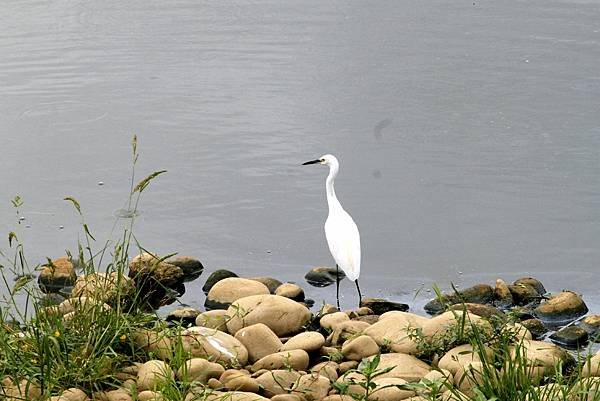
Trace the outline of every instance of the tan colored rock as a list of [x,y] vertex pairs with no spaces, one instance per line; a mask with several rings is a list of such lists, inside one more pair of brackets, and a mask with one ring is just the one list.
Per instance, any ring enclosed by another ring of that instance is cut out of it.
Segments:
[[284,370],[274,370],[263,373],[255,379],[263,389],[265,396],[270,398],[271,397],[278,394],[285,394],[291,392],[302,375],[296,371]]
[[89,398],[86,393],[82,390],[77,388],[70,388],[68,389],[63,391],[60,396],[67,401],[85,401],[89,400]]
[[89,297],[113,306],[120,299],[128,299],[134,296],[135,290],[135,286],[132,280],[126,276],[117,274],[118,272],[110,273],[93,273],[83,276],[78,277],[74,285],[72,292],[72,298]]
[[227,310],[223,309],[214,309],[202,313],[197,316],[195,322],[196,326],[211,328],[226,332],[227,332],[227,328],[226,324],[230,317],[227,314]]
[[219,379],[219,381],[226,389],[231,390],[249,392],[255,392],[255,393],[259,391],[259,385],[256,379],[252,378],[248,372],[244,370],[237,370],[231,369],[224,372]]
[[307,352],[311,352],[319,350],[325,343],[325,339],[321,333],[314,331],[309,331],[300,333],[292,337],[285,342],[281,348],[281,351],[285,351],[299,349],[303,350]]
[[416,333],[428,319],[407,312],[391,311],[380,316],[379,321],[370,326],[365,329],[364,333],[374,339],[379,346],[385,346],[394,352],[412,354],[416,354],[418,350],[418,344],[416,338]]
[[407,385],[408,381],[398,378],[376,378],[372,381],[377,385],[367,399],[371,401],[393,401],[404,400],[415,395],[415,391],[402,389],[397,386]]
[[231,318],[227,323],[227,328],[230,333],[236,333],[239,329],[258,323],[262,323],[268,326],[279,337],[299,332],[303,326],[307,323],[311,315],[309,310],[305,307],[296,302],[286,298],[275,295],[256,295],[236,300],[230,307],[227,313]]
[[526,359],[530,374],[534,378],[539,378],[554,375],[556,366],[560,363],[564,366],[574,363],[573,357],[565,350],[553,344],[547,342],[541,341],[523,340],[521,343],[511,347],[511,359],[514,360],[517,354]]
[[340,345],[345,341],[349,339],[357,336],[363,333],[370,325],[365,322],[352,320],[350,321],[341,322],[336,325],[331,336],[331,343],[334,345]]
[[290,394],[278,394],[272,397],[271,396],[271,401],[306,401],[306,400],[303,396],[299,394],[292,393]]
[[139,329],[134,332],[134,342],[136,346],[152,354],[157,358],[163,360],[170,360],[174,354],[174,347],[167,331],[159,332],[148,329]]
[[270,292],[266,285],[257,281],[238,277],[230,277],[219,281],[211,288],[207,295],[207,302],[213,302],[224,305],[229,305],[238,299],[253,295],[270,294]]
[[328,395],[331,386],[330,381],[327,377],[313,373],[302,375],[293,391],[302,394],[307,401],[319,401]]
[[323,401],[355,401],[353,397],[349,395],[335,394],[331,394],[324,398]]
[[338,366],[338,368],[341,374],[343,374],[349,371],[349,370],[356,369],[358,366],[358,361],[343,361],[345,362],[341,362]]
[[216,362],[232,365],[245,365],[248,360],[248,351],[242,343],[230,335],[218,330],[195,326],[184,330],[181,334],[181,340],[184,352],[189,352],[192,356],[210,359]]
[[594,354],[594,355],[587,359],[582,369],[581,373],[582,377],[600,377],[600,350]]
[[306,370],[308,368],[309,360],[308,354],[303,350],[291,350],[289,351],[284,351],[271,354],[260,359],[252,366],[251,371],[256,372],[262,369],[272,370],[285,369],[292,369],[302,371]]
[[[469,344],[465,344],[453,348],[445,353],[443,357],[439,360],[438,365],[439,368],[448,370],[453,376],[463,366],[473,362],[481,362],[480,351],[475,349]],[[488,358],[491,358],[493,352],[491,348],[486,348],[484,351]]]
[[44,266],[38,277],[38,284],[41,290],[46,293],[57,292],[67,286],[72,286],[75,282],[77,278],[74,267],[71,261],[68,257],[63,257],[53,260]]
[[379,347],[375,341],[370,337],[366,335],[361,335],[355,338],[347,340],[343,345],[341,351],[346,359],[360,361],[364,358],[375,355],[380,351]]
[[379,378],[390,377],[401,378],[409,382],[415,382],[421,380],[432,368],[426,363],[411,355],[398,353],[389,353],[387,354],[381,354],[378,369],[385,369],[389,367],[394,367],[388,372],[377,377]]
[[461,311],[448,311],[434,317],[423,323],[422,328],[422,332],[423,336],[428,337],[440,336],[441,337],[445,336],[450,332],[458,327],[463,327],[465,334],[472,332],[472,328],[475,324],[479,330],[491,333],[491,325],[480,317],[471,313],[467,312],[466,315]]
[[[199,400],[203,399],[206,401],[268,401],[268,398],[266,398],[257,394],[248,392],[236,391],[222,392],[217,391],[210,393],[204,398],[198,398]],[[191,400],[186,397],[186,401],[191,401]]]
[[82,296],[83,297],[69,298],[62,302],[58,306],[59,312],[64,315],[68,314],[72,312],[83,313],[87,314],[97,312],[109,311],[111,309],[109,305],[94,298]]
[[454,382],[460,391],[470,396],[472,388],[477,385],[481,385],[484,379],[483,378],[484,366],[482,362],[470,362],[465,365],[461,366],[456,372],[454,376]]
[[236,332],[234,337],[248,349],[249,361],[254,362],[266,356],[277,352],[281,349],[283,344],[276,334],[266,325],[262,323],[257,323],[240,329]]
[[209,361],[203,358],[193,358],[188,360],[176,371],[176,379],[187,381],[195,381],[206,384],[210,378],[219,378],[225,370],[220,364]]
[[140,390],[154,390],[164,384],[168,380],[174,377],[172,370],[165,362],[158,360],[150,360],[142,365],[139,369],[137,377],[137,388]]
[[550,297],[549,299],[541,304],[534,310],[534,314],[542,321],[547,321],[562,322],[572,320],[587,313],[588,309],[581,296],[571,291],[564,291]]
[[325,361],[317,364],[313,366],[310,370],[312,372],[328,378],[332,383],[338,379],[338,372],[339,366],[337,362],[331,361]]
[[335,382],[339,385],[344,385],[347,394],[357,398],[362,398],[366,395],[366,391],[363,386],[357,383],[364,383],[366,379],[364,375],[357,371],[348,371],[339,377]]
[[24,379],[17,383],[15,383],[8,377],[2,380],[2,384],[3,396],[8,400],[21,400],[25,399],[30,400],[34,400],[40,398],[41,394],[42,394],[41,387],[38,383]]
[[423,377],[422,381],[426,380],[432,382],[437,382],[442,391],[446,390],[454,384],[454,377],[452,373],[448,370],[439,368],[438,370],[433,370],[431,371]]
[[153,391],[148,390],[144,390],[137,394],[137,400],[140,401],[161,401],[165,400],[164,396],[161,393]]
[[335,326],[342,322],[349,321],[350,319],[346,313],[342,312],[333,312],[335,313],[330,313],[323,316],[319,321],[320,325],[323,329],[329,330],[333,330]]
[[494,296],[499,304],[499,305],[503,307],[507,307],[513,304],[513,298],[509,288],[506,282],[501,279],[497,279],[495,285],[494,292]]
[[108,391],[105,392],[106,398],[107,401],[132,401],[133,399],[129,392],[122,388],[117,389]]
[[275,294],[284,297],[298,301],[303,301],[305,297],[304,291],[301,287],[296,284],[292,283],[283,283],[276,289]]
[[512,324],[508,324],[503,327],[503,331],[504,330],[513,335],[517,341],[524,340],[533,340],[532,335],[530,331],[525,326],[517,322]]

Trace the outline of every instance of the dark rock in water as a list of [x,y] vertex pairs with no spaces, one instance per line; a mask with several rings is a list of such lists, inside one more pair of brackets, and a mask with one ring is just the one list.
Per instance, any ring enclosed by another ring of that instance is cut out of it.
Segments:
[[436,298],[427,303],[424,307],[427,313],[434,315],[444,311],[447,305],[452,305],[460,303],[471,303],[486,304],[491,303],[494,299],[494,289],[490,286],[486,284],[478,284],[458,292],[443,294],[441,299]]
[[184,275],[183,282],[188,282],[193,280],[199,277],[203,271],[204,267],[200,261],[191,257],[183,256],[170,259],[167,262],[173,265],[177,266],[183,271]]
[[473,303],[466,303],[462,304],[457,304],[453,305],[448,309],[461,311],[464,309],[476,315],[489,320],[489,319],[494,318],[501,319],[505,319],[506,315],[495,307],[489,305]]
[[59,294],[55,293],[48,293],[41,297],[38,302],[40,306],[46,307],[47,306],[51,306],[58,305],[63,302],[66,298],[63,296]]
[[542,295],[546,294],[546,290],[542,283],[538,280],[534,278],[528,277],[524,277],[516,280],[513,284],[514,285],[527,285],[533,287],[536,292],[540,295]]
[[534,311],[535,316],[544,322],[548,322],[556,324],[558,323],[571,321],[586,314],[589,311],[581,296],[571,291],[565,291],[552,296],[546,301],[539,305]]
[[509,285],[508,287],[510,291],[513,298],[515,304],[520,306],[529,305],[533,303],[538,303],[542,300],[542,295],[538,293],[536,289],[530,285],[522,283],[515,285]]
[[67,257],[61,257],[50,262],[44,266],[38,278],[38,284],[41,290],[46,293],[59,292],[64,286],[73,286],[77,278],[77,276],[73,264]]
[[299,302],[303,302],[305,298],[305,294],[302,288],[296,284],[292,283],[283,283],[276,289],[275,294],[276,295],[285,297]]
[[[311,285],[317,287],[326,287],[335,283],[336,281],[336,269],[327,267],[315,267],[308,272],[305,276],[305,280]],[[337,275],[341,281],[346,276],[340,268]]]
[[187,325],[194,325],[197,317],[201,312],[193,308],[189,307],[179,307],[168,314],[165,318],[166,321],[178,322]]
[[519,306],[514,308],[511,312],[522,321],[535,318],[535,317],[532,310],[527,307]]
[[274,278],[268,277],[258,277],[254,278],[251,278],[251,280],[257,281],[267,286],[271,294],[275,294],[276,289],[282,284],[282,282]]
[[129,277],[133,279],[138,292],[144,296],[137,300],[144,303],[143,307],[154,309],[173,303],[177,295],[185,291],[183,284],[184,274],[181,268],[172,264],[162,261],[156,256],[149,253],[143,253],[132,260],[129,266]]
[[548,331],[543,322],[536,318],[532,318],[519,322],[529,330],[532,335],[533,339],[539,339],[543,337]]
[[206,295],[214,285],[219,281],[226,278],[233,277],[239,277],[235,273],[225,269],[219,269],[210,274],[202,288],[203,291]]
[[307,298],[300,302],[300,303],[304,305],[305,306],[310,309],[315,304],[315,300]]
[[600,342],[600,315],[589,315],[584,318],[579,322],[578,326],[584,329],[588,334],[592,342]]
[[379,315],[389,311],[400,311],[405,312],[409,310],[409,306],[407,304],[399,303],[394,302],[379,298],[363,298],[361,304],[360,302],[360,307],[367,307],[372,310],[374,314]]
[[512,306],[514,301],[513,302],[513,297],[508,286],[504,280],[498,279],[497,278],[494,290],[494,305],[500,308],[508,308]]
[[583,328],[576,326],[569,326],[559,330],[551,335],[550,339],[555,343],[562,346],[575,349],[583,346],[587,343],[588,339],[588,334]]

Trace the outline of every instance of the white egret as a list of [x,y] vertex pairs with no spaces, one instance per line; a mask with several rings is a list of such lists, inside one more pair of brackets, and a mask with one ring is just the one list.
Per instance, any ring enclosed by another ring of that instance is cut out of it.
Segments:
[[324,227],[327,241],[330,251],[336,263],[336,296],[338,309],[340,307],[339,300],[339,269],[341,268],[346,275],[350,280],[355,282],[358,293],[360,306],[362,299],[360,288],[358,282],[358,278],[360,274],[361,255],[360,236],[357,226],[352,218],[343,208],[336,196],[334,188],[334,182],[339,170],[339,163],[336,157],[330,154],[326,154],[317,159],[303,163],[303,165],[318,164],[323,164],[329,166],[329,173],[326,180],[326,191],[329,213]]

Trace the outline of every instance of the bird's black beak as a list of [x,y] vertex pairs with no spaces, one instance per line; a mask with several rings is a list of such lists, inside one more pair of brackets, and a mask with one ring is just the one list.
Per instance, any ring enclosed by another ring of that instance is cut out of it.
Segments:
[[317,159],[313,160],[302,163],[302,165],[308,165],[320,163],[321,161],[320,159]]

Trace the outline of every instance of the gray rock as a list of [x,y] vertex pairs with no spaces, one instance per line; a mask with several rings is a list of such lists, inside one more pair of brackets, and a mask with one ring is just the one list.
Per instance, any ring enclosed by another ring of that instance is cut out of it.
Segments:
[[184,276],[183,281],[186,282],[191,281],[199,277],[202,273],[204,268],[201,262],[193,257],[182,256],[170,259],[166,262],[179,267],[183,272]]
[[562,346],[569,348],[575,349],[584,346],[588,341],[588,334],[583,328],[576,326],[568,326],[557,331],[550,336],[550,339],[555,343]]
[[400,311],[405,312],[409,310],[409,305],[402,303],[398,303],[379,298],[363,298],[360,306],[369,308],[374,314],[379,315],[391,311]]
[[[311,285],[317,287],[326,287],[335,283],[336,281],[336,269],[327,267],[315,267],[308,272],[305,276],[305,280]],[[339,279],[341,280],[346,276],[340,268],[337,272]]]
[[439,313],[445,310],[446,305],[452,305],[465,302],[470,303],[486,304],[491,303],[494,299],[494,289],[490,286],[486,284],[478,284],[457,292],[444,294],[440,299],[436,298],[427,303],[424,307],[427,313],[434,315]]
[[233,277],[237,277],[239,276],[235,273],[225,269],[219,269],[210,274],[202,288],[203,291],[206,295],[214,285],[219,281],[226,278]]

